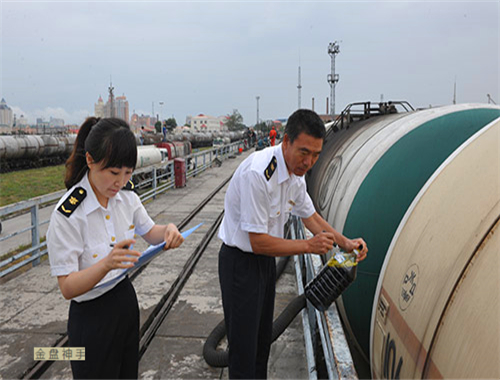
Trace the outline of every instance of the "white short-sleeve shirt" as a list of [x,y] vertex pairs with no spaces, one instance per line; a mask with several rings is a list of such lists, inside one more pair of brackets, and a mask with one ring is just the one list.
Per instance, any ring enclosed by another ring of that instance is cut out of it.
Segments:
[[[82,180],[72,188],[61,198],[51,216],[49,228],[47,234],[47,244],[52,276],[61,276],[85,269],[93,265],[110,253],[113,245],[123,240],[133,238],[138,235],[143,235],[150,231],[154,223],[147,213],[138,196],[132,191],[122,190],[113,197],[109,199],[107,208],[102,207],[98,201],[86,174]],[[67,215],[57,209],[76,191],[82,190],[86,193],[85,197],[71,213]],[[107,287],[95,288],[84,294],[74,298],[78,302],[93,299],[112,289],[115,285]],[[123,269],[116,269],[109,272],[97,285],[117,277]]]
[[252,252],[248,232],[263,233],[282,238],[284,234],[284,226],[291,213],[303,218],[307,218],[313,215],[315,211],[313,203],[307,192],[305,178],[289,174],[283,156],[282,145],[280,144],[254,153],[244,160],[237,169],[232,178],[225,196],[225,212],[218,236],[226,245],[237,247],[246,252]]

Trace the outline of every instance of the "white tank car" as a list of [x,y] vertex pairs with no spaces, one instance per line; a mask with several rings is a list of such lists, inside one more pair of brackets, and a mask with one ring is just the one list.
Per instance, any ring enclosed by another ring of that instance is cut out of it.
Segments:
[[158,148],[153,145],[147,145],[143,146],[137,146],[137,160],[136,169],[147,167],[153,165],[160,164],[164,162],[168,161],[168,154],[167,149],[163,148]]
[[499,162],[500,120],[499,118],[474,135],[457,149],[433,174],[410,205],[394,236],[386,256],[380,275],[373,307],[371,329],[371,353],[372,373],[378,378],[500,378],[499,321],[499,264],[500,242],[498,227],[500,213]]
[[357,278],[336,302],[353,347],[360,353],[373,378],[500,378],[498,335],[499,305],[498,237],[495,233],[500,215],[499,127],[500,107],[486,104],[463,104],[409,112],[391,113],[367,118],[363,115],[337,132],[329,131],[319,160],[307,176],[308,190],[317,209],[330,224],[347,236],[353,238],[361,236],[366,240],[369,250],[367,259],[358,266]]

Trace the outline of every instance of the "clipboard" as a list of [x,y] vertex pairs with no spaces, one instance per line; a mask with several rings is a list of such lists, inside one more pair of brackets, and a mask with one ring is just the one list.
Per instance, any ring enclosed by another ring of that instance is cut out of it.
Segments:
[[[162,252],[165,245],[165,241],[157,245],[150,245],[146,250],[142,252],[140,257],[133,267],[128,268],[124,269],[118,276],[111,279],[101,284],[96,285],[93,289],[95,289],[109,286],[114,284],[120,280],[124,277],[130,272],[144,265],[150,261],[160,253]],[[182,237],[185,239],[192,233],[204,223],[201,223],[188,230],[181,233]]]

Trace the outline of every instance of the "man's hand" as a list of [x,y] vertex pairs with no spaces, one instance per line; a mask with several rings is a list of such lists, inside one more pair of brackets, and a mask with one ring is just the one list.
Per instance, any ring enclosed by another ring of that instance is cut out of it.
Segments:
[[331,250],[335,241],[334,234],[330,232],[322,232],[309,239],[308,240],[308,252],[313,253],[320,254],[324,254]]
[[344,246],[340,247],[346,252],[351,252],[355,250],[356,250],[360,253],[358,253],[356,261],[359,262],[365,259],[367,255],[368,250],[367,246],[365,242],[362,238],[357,238],[355,239],[346,239],[344,243]]

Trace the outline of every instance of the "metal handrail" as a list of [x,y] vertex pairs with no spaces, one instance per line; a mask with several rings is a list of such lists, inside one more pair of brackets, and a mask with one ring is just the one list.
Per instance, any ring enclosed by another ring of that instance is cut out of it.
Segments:
[[[396,106],[401,107],[406,112],[415,111],[414,107],[407,101],[393,101],[374,103],[367,101],[365,102],[356,102],[348,104],[341,113],[334,121],[327,133],[327,136],[340,130],[344,129],[348,129],[350,125],[355,119],[360,120],[364,120],[374,116],[384,115],[398,112]],[[362,110],[357,110],[353,108],[355,106],[362,106]]]
[[[25,256],[29,256],[28,258],[0,272],[0,278],[1,278],[32,262],[34,266],[39,265],[41,256],[47,255],[46,242],[40,242],[40,226],[49,223],[50,220],[39,221],[39,208],[45,205],[50,205],[56,202],[68,191],[64,189],[53,193],[47,194],[6,206],[0,207],[0,220],[10,215],[25,214],[27,209],[31,216],[31,226],[23,228],[8,235],[0,237],[0,242],[4,241],[31,230],[31,246],[24,250],[0,262],[0,269],[12,264],[15,261]],[[192,177],[197,175],[211,167],[217,157],[218,163],[228,158],[239,150],[240,147],[244,147],[243,140],[226,145],[199,152],[183,157],[188,164],[186,166],[186,178]],[[173,160],[171,160],[162,167],[153,167],[150,178],[135,185],[139,188],[146,183],[151,183],[151,190],[140,195],[141,201],[144,202],[150,199],[154,199],[160,194],[174,187],[175,183],[173,168]],[[157,176],[158,171],[166,172]],[[202,162],[198,166],[198,160]]]
[[[328,378],[333,380],[344,379],[358,380],[358,376],[355,367],[335,303],[331,305],[327,311],[321,312],[315,309],[308,301],[306,308],[302,310],[303,325],[309,376],[310,379],[317,379],[318,375],[316,371],[318,358],[323,358]],[[311,254],[294,256],[299,295],[303,294],[305,285],[314,278],[323,266],[320,256]],[[291,214],[288,226],[290,237],[294,239],[304,239],[309,236],[300,218]],[[311,353],[312,347],[321,345],[322,353],[315,352]],[[312,344],[315,334],[319,335],[320,344]]]

